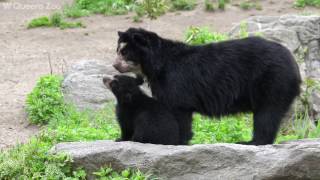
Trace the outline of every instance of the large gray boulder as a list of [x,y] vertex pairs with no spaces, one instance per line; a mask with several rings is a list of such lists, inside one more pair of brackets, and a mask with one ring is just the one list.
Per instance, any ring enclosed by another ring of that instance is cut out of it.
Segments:
[[111,76],[117,73],[114,69],[111,64],[107,66],[106,62],[101,61],[97,60],[83,60],[71,66],[65,74],[64,79],[62,86],[64,96],[66,101],[73,104],[78,108],[82,110],[87,109],[95,110],[103,108],[107,102],[114,99],[113,95],[104,85],[102,81],[103,77],[107,76]]
[[116,170],[121,170],[125,168],[136,168],[142,171],[151,173],[165,179],[188,180],[253,180],[268,179],[309,180],[320,180],[320,139],[314,139],[312,140],[305,140],[288,142],[284,144],[260,146],[250,146],[234,144],[215,144],[184,146],[172,146],[145,144],[130,142],[99,141],[91,142],[61,143],[55,146],[52,150],[53,153],[65,153],[70,154],[74,161],[74,167],[83,167],[88,172],[92,172],[96,171],[102,166],[106,166],[110,165]]
[[[262,34],[263,37],[280,43],[285,46],[294,54],[299,65],[300,71],[303,79],[311,79],[320,82],[320,16],[308,16],[287,15],[283,16],[258,16],[252,17],[233,27],[229,34],[233,37],[238,37],[241,31],[243,31],[244,25],[249,34],[249,35]],[[319,83],[314,83],[312,88],[310,84],[306,84],[302,87],[304,91],[308,91],[304,95],[310,96],[308,99],[310,105],[309,114],[314,120],[320,118],[320,94],[318,90],[316,90]],[[312,81],[304,81],[308,83]]]
[[[103,77],[111,77],[116,74],[120,74],[112,67],[112,65],[100,60],[83,60],[71,66],[68,70],[64,75],[64,80],[62,84],[62,88],[65,100],[65,101],[74,105],[80,110],[84,110],[88,109],[93,110],[97,110],[101,109],[110,101],[115,101],[115,96],[105,86],[102,81]],[[151,97],[151,92],[149,88],[146,83],[141,86],[142,90]],[[127,73],[124,75],[135,76],[131,73]]]

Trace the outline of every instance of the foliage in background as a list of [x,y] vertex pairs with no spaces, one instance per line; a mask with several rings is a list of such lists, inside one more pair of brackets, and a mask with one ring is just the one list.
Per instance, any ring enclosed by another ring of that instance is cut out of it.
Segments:
[[50,16],[51,17],[44,16],[37,18],[31,20],[28,24],[28,28],[45,27],[58,27],[62,29],[71,28],[84,27],[81,22],[68,22],[64,20],[64,16],[62,14],[58,13],[55,13]]
[[197,3],[196,5],[196,0],[171,0],[170,3],[171,1],[170,5],[171,3],[171,10],[192,10],[196,7]]
[[62,77],[53,75],[53,76],[49,75],[43,77],[39,80],[31,93],[27,95],[26,104],[26,110],[28,114],[29,120],[34,124],[42,124],[46,123],[55,118],[56,114],[63,114],[67,111],[64,103],[63,96],[61,91],[61,87]]
[[193,119],[193,125],[192,127],[194,132],[194,136],[190,144],[209,144],[221,142],[230,143],[248,141],[251,139],[252,123],[252,115],[248,114],[243,114],[235,116],[224,117],[220,119],[214,119],[203,116],[196,114]]
[[77,18],[94,14],[102,14],[107,16],[128,14],[126,13],[133,11],[137,14],[133,18],[134,22],[141,22],[143,17],[146,16],[151,19],[155,19],[160,16],[166,13],[168,9],[173,10],[193,10],[196,6],[196,0],[144,0],[140,1],[134,0],[76,0],[70,5],[65,5],[62,12],[56,13],[50,17],[45,16],[33,19],[28,23],[28,28],[43,27],[60,27],[61,29],[70,28],[81,27],[85,26],[80,22],[69,22],[65,20],[68,18]]
[[304,8],[306,6],[311,6],[320,7],[320,0],[297,0],[294,2],[294,6],[298,8]]
[[71,164],[72,160],[67,156],[59,154],[55,155],[48,153],[52,146],[60,142],[81,141],[86,141],[108,139],[114,139],[119,136],[119,129],[114,117],[114,108],[113,104],[106,105],[106,108],[98,112],[93,113],[90,111],[80,112],[70,105],[64,103],[61,88],[61,83],[62,77],[54,75],[49,75],[40,78],[32,92],[27,96],[27,107],[30,123],[41,124],[46,123],[47,125],[37,136],[32,138],[28,143],[17,146],[9,150],[0,153],[0,179],[71,179],[84,179],[86,175],[84,171],[80,169],[72,169]]
[[223,41],[228,39],[228,36],[224,34],[214,32],[210,32],[208,28],[204,27],[205,28],[194,27],[190,27],[187,31],[186,33],[185,42],[192,45],[198,45],[207,44],[213,42]]
[[98,172],[94,172],[95,178],[99,180],[130,180],[128,179],[137,180],[155,180],[159,178],[153,177],[150,175],[146,175],[141,172],[138,170],[127,169],[120,172],[116,172],[111,169],[113,168],[107,167],[102,167]]
[[246,10],[254,9],[258,10],[262,10],[262,6],[255,0],[244,0],[246,1],[242,1],[239,5],[241,9]]

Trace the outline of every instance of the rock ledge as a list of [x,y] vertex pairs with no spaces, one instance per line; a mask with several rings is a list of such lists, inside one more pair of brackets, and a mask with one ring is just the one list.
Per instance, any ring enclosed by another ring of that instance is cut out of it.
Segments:
[[103,141],[66,143],[61,143],[55,146],[52,150],[53,153],[63,152],[69,154],[73,157],[75,167],[84,167],[86,171],[91,172],[98,170],[102,166],[111,165],[114,169],[119,170],[130,167],[139,169],[144,172],[152,173],[161,178],[168,179],[186,180],[195,179],[199,180],[230,179],[242,180],[257,179],[288,179],[292,180],[299,179],[303,180],[310,179],[320,179],[320,139],[312,139],[308,140],[293,141],[282,144],[261,146],[249,146],[233,144],[215,144],[184,146],[170,146],[145,144],[130,142],[115,142],[107,140]]

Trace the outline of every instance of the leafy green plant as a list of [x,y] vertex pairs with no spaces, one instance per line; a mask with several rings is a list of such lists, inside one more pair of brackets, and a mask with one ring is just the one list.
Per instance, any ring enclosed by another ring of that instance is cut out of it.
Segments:
[[168,8],[165,1],[163,0],[143,0],[142,5],[142,6],[144,10],[146,15],[151,19],[155,19],[160,16],[164,14]]
[[195,27],[191,27],[187,30],[186,35],[185,42],[192,45],[198,45],[205,44],[213,42],[223,41],[228,39],[228,36],[224,34],[214,32],[210,32],[208,28],[204,27],[204,28]]
[[205,10],[209,12],[213,12],[217,9],[216,4],[215,4],[209,0],[205,0]]
[[254,4],[248,1],[244,1],[240,3],[240,7],[245,10],[248,10],[254,7]]
[[157,179],[155,178],[154,178],[150,175],[146,175],[141,172],[138,170],[126,169],[120,172],[117,172],[112,169],[113,168],[107,167],[103,167],[98,171],[93,173],[96,177],[96,179],[101,180],[111,180],[115,179],[134,180],[146,180]]
[[38,124],[46,123],[48,125],[37,136],[32,138],[28,143],[21,145],[0,153],[0,179],[64,179],[69,178],[84,179],[85,175],[84,171],[80,169],[72,169],[70,165],[72,161],[69,157],[62,155],[55,155],[48,153],[51,147],[59,142],[78,141],[83,141],[109,139],[114,139],[119,136],[119,128],[115,120],[114,113],[114,108],[113,104],[107,105],[105,109],[95,113],[88,111],[80,112],[70,105],[64,104],[61,88],[62,77],[55,75],[49,75],[41,77],[33,90],[27,97],[27,103],[26,107],[30,122]]
[[52,75],[41,77],[33,91],[27,95],[26,105],[27,104],[26,110],[28,114],[31,123],[40,124],[48,123],[51,119],[55,118],[56,114],[61,114],[65,113],[66,108],[64,104],[63,96],[61,91],[61,87],[62,77],[58,76],[53,76]]
[[44,17],[37,18],[30,21],[28,25],[28,28],[45,27],[59,27],[62,29],[69,28],[84,27],[81,22],[68,22],[64,21],[64,18],[62,14],[58,13],[55,13],[51,15],[50,18],[44,16]]
[[31,20],[28,25],[27,27],[29,28],[42,27],[47,27],[51,26],[51,23],[48,17],[46,16],[41,16],[43,17],[36,18]]
[[193,129],[195,133],[193,138],[191,142],[192,144],[215,143],[223,142],[232,143],[243,141],[250,141],[251,137],[252,116],[247,114],[239,115],[238,116],[224,117],[220,120],[216,119],[211,119],[207,117],[196,114],[193,119]]
[[253,9],[262,10],[262,6],[255,1],[250,0],[246,0],[242,2],[241,2],[239,6],[244,10],[248,10]]
[[171,0],[172,7],[170,8],[173,10],[193,10],[196,6],[197,5],[195,0]]
[[306,6],[311,6],[320,7],[320,0],[296,0],[294,3],[294,7],[300,8],[304,8]]
[[228,4],[228,1],[224,0],[218,0],[218,8],[222,10],[224,10],[226,5],[227,2]]

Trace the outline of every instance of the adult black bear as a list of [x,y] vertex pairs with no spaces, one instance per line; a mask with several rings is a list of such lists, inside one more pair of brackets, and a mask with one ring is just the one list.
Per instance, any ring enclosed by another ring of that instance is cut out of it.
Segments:
[[135,78],[127,76],[120,76],[116,75],[113,79],[105,77],[103,80],[104,84],[113,92],[117,99],[116,113],[121,129],[121,138],[116,141],[132,141],[144,143],[171,145],[179,145],[179,126],[172,113],[165,107],[152,98],[147,96],[139,87],[143,82],[142,76]]
[[241,142],[245,144],[257,145],[272,144],[276,136],[281,120],[300,91],[301,78],[297,64],[289,51],[280,44],[257,37],[251,37],[243,39],[226,41],[199,46],[191,46],[183,43],[162,38],[152,32],[141,29],[130,28],[125,32],[119,32],[118,49],[118,56],[113,66],[120,72],[141,72],[147,79],[154,97],[171,109],[179,123],[180,133],[180,144],[187,144],[192,135],[191,124],[193,111],[210,116],[220,116],[242,112],[254,112],[254,124],[253,137],[250,142]]

